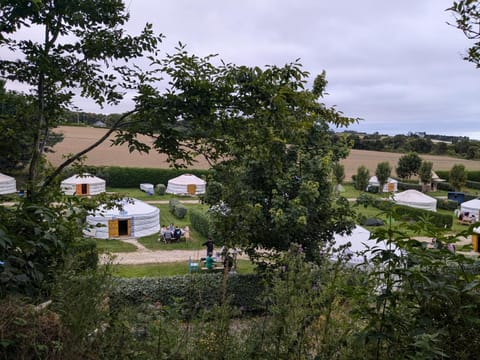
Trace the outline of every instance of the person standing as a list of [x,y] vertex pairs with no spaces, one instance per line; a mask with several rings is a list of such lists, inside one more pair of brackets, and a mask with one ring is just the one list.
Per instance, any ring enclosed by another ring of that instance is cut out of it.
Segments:
[[213,256],[214,244],[213,240],[209,237],[206,242],[205,242],[201,245],[206,246],[207,258],[208,256],[212,257]]

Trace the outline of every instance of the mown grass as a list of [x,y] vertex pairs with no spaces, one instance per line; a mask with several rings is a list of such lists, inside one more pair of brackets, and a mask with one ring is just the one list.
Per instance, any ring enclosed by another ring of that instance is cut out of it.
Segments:
[[[177,275],[185,275],[189,273],[188,265],[188,261],[182,261],[178,262],[165,263],[151,264],[123,265],[111,265],[110,267],[112,275],[116,277],[134,278],[141,277],[165,277]],[[237,272],[243,274],[254,272],[254,264],[247,260],[241,260],[237,261]]]
[[138,249],[134,245],[122,241],[117,239],[96,239],[97,248],[100,253],[104,253],[111,252],[109,253],[128,252],[134,252]]

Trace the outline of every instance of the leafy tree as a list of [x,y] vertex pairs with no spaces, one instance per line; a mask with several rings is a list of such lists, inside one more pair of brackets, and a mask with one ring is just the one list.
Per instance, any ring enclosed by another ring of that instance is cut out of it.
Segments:
[[422,184],[422,191],[426,192],[430,190],[430,186],[432,178],[432,175],[433,163],[428,161],[423,161],[419,169],[419,175],[420,181]]
[[462,0],[458,1],[455,1],[451,7],[447,9],[453,13],[455,17],[455,24],[452,24],[462,31],[468,39],[473,41],[473,45],[469,49],[464,59],[475,64],[477,68],[480,67],[480,32],[478,24],[480,23],[480,3],[476,0]]
[[422,162],[422,160],[418,154],[414,152],[409,153],[399,158],[398,163],[396,168],[396,172],[399,177],[403,179],[407,179],[412,176],[417,175]]
[[333,189],[330,183],[333,165],[348,154],[347,140],[334,141],[336,136],[329,129],[329,124],[347,125],[353,120],[341,117],[337,112],[316,101],[324,91],[318,85],[311,91],[303,89],[307,73],[302,70],[299,64],[293,63],[280,68],[273,66],[266,69],[241,67],[228,69],[227,77],[238,81],[234,88],[236,96],[230,96],[230,106],[243,115],[235,117],[234,122],[223,128],[223,143],[228,149],[229,159],[215,165],[215,179],[223,184],[222,202],[212,207],[211,213],[214,220],[215,235],[218,241],[223,241],[230,246],[243,245],[252,257],[260,256],[256,249],[287,250],[292,243],[299,243],[309,260],[319,260],[319,245],[329,240],[334,231],[343,231],[351,226],[351,211],[345,198],[333,199]]
[[384,185],[388,182],[388,177],[389,179],[392,168],[388,162],[382,162],[377,165],[377,167],[375,173],[376,176],[380,185],[379,191],[382,192],[383,190]]
[[333,175],[336,183],[335,190],[336,194],[340,193],[341,186],[345,178],[345,168],[343,164],[337,163],[333,165]]
[[[41,182],[40,166],[51,129],[55,127],[65,110],[71,105],[77,89],[81,96],[91,99],[101,106],[108,104],[118,104],[123,98],[125,89],[139,88],[137,84],[132,80],[135,76],[126,64],[128,60],[138,58],[148,53],[154,53],[162,37],[153,35],[151,25],[147,25],[139,36],[126,35],[122,27],[128,19],[123,2],[119,0],[108,0],[104,1],[88,0],[79,2],[50,0],[44,1],[23,2],[4,0],[0,9],[0,48],[15,52],[16,60],[0,59],[0,73],[5,79],[15,81],[29,86],[31,90],[32,106],[28,113],[31,118],[29,130],[33,133],[27,185],[29,198],[34,197],[38,190]],[[37,29],[43,36],[42,41],[24,40],[14,35],[17,31],[29,27]],[[54,178],[47,178],[39,189],[44,189]]]
[[363,165],[357,169],[357,173],[355,177],[355,188],[358,190],[363,191],[367,188],[370,177],[370,174],[368,168],[367,168]]
[[463,186],[465,186],[467,178],[465,168],[466,167],[462,164],[454,164],[449,173],[449,183],[453,186],[456,191],[460,191]]

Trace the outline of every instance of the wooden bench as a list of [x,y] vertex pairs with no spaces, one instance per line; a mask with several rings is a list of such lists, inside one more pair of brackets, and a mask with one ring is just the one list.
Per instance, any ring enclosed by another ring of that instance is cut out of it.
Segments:
[[474,221],[476,220],[465,219],[461,219],[463,220],[458,219],[458,223],[461,224],[466,225],[470,225],[476,222]]

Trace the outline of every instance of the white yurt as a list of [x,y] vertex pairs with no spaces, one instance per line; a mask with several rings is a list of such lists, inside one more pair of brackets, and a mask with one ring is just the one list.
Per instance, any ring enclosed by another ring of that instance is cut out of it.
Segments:
[[67,195],[94,195],[102,193],[106,191],[106,184],[105,180],[90,174],[86,173],[74,175],[66,179],[61,182],[61,190]]
[[373,257],[376,251],[390,249],[395,250],[396,255],[402,253],[392,244],[388,244],[384,241],[378,241],[375,239],[370,239],[370,232],[366,229],[358,225],[356,225],[351,234],[334,234],[334,240],[333,249],[340,250],[340,247],[344,246],[350,243],[350,245],[342,249],[341,251],[333,252],[332,259],[336,260],[340,257],[344,257],[348,258],[347,262],[352,265],[356,265],[363,264]]
[[166,193],[174,194],[179,195],[195,195],[204,194],[206,189],[206,182],[198,177],[194,175],[190,174],[185,174],[169,180],[167,186]]
[[423,193],[416,190],[407,190],[400,193],[393,195],[393,200],[396,204],[408,206],[416,208],[424,209],[425,210],[436,211],[437,200]]
[[[389,177],[387,181],[388,182],[384,184],[383,188],[383,192],[397,192],[398,190],[398,181],[394,179]],[[373,176],[369,179],[368,186],[373,186],[380,187],[380,184],[378,180],[377,176]]]
[[158,208],[136,199],[131,198],[121,200],[122,210],[117,207],[108,209],[103,205],[98,208],[94,214],[87,216],[87,223],[90,227],[84,231],[85,235],[102,239],[119,237],[123,236],[128,237],[141,237],[151,235],[159,232],[160,228],[160,211]]
[[0,173],[0,195],[7,194],[12,194],[17,192],[16,186],[16,182],[15,178],[9,176],[4,174]]
[[474,199],[464,202],[460,205],[460,212],[465,215],[471,216],[471,215],[475,216],[475,221],[479,221],[480,217],[480,199]]

